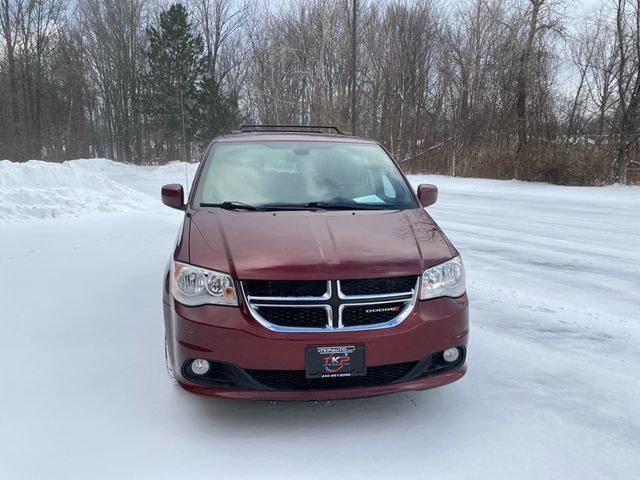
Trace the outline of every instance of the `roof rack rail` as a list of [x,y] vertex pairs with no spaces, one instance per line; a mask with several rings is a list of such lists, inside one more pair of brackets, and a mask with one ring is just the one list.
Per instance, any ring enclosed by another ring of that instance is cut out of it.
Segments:
[[252,124],[247,125],[242,125],[239,130],[240,133],[263,132],[277,132],[300,133],[324,133],[328,130],[340,135],[346,134],[335,126],[325,125],[294,125],[288,124],[278,125],[268,124],[264,125]]

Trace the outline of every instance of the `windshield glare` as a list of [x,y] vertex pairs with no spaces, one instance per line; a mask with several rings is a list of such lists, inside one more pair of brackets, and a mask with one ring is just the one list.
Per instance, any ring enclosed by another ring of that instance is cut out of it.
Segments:
[[326,204],[342,204],[365,205],[391,209],[416,208],[415,202],[403,178],[394,163],[380,146],[373,144],[304,141],[294,142],[290,141],[276,142],[219,143],[211,150],[196,189],[195,204],[219,204],[225,202],[240,202],[258,207],[272,205],[303,205],[315,202]]

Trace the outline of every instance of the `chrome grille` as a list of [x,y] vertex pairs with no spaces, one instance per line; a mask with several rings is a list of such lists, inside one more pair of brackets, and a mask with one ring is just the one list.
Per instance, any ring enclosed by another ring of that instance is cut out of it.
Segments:
[[251,280],[243,282],[247,295],[254,297],[323,297],[327,292],[327,281],[282,281],[260,280]]
[[324,306],[307,306],[303,308],[286,306],[265,305],[256,307],[257,312],[266,320],[272,324],[283,327],[324,328],[328,328],[329,324],[328,310]]
[[416,301],[419,276],[412,276],[371,279],[318,281],[275,281],[251,280],[242,282],[243,293],[248,306],[254,318],[267,328],[276,331],[295,331],[299,332],[341,330],[357,330],[385,328],[397,325],[409,315]]
[[408,292],[415,286],[416,280],[416,276],[404,276],[402,277],[394,277],[374,279],[357,280],[342,280],[340,283],[340,290],[344,296],[384,295]]

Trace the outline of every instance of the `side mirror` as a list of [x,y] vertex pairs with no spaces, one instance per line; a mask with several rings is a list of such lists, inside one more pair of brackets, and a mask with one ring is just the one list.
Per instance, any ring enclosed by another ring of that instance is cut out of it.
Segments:
[[420,184],[417,188],[417,195],[421,205],[425,207],[429,206],[433,204],[437,201],[438,191],[437,186],[430,184]]
[[161,196],[163,204],[172,208],[181,210],[185,210],[184,197],[184,193],[182,185],[178,184],[167,184],[162,187],[161,192]]

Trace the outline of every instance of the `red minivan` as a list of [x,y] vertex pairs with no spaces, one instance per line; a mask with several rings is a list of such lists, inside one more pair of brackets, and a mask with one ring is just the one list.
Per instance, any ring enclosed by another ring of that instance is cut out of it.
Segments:
[[424,208],[436,202],[437,190],[433,185],[418,185],[417,194],[385,148],[375,141],[349,136],[332,127],[245,126],[241,130],[212,141],[197,171],[187,203],[181,185],[173,184],[162,187],[162,200],[166,205],[186,212],[164,279],[163,299],[168,370],[180,386],[194,393],[237,399],[324,399],[361,397],[432,388],[456,381],[464,375],[468,330],[468,304],[463,263],[459,254]]

